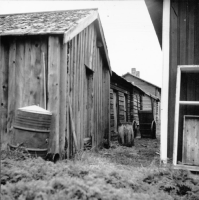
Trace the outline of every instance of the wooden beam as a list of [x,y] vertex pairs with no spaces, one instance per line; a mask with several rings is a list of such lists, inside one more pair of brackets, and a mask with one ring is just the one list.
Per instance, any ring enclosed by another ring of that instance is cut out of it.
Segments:
[[72,27],[64,33],[64,43],[67,43],[69,41],[83,30],[88,26],[94,21],[98,18],[98,13],[97,11],[93,11],[93,13],[86,17],[82,19],[77,22],[78,24]]
[[168,125],[168,104],[169,84],[169,56],[170,50],[169,46],[170,38],[170,0],[164,0],[163,3],[163,30],[162,41],[163,61],[162,80],[162,86],[161,105],[161,141],[160,139],[161,147],[160,149],[161,155],[160,157],[162,162],[166,164],[167,162],[167,145]]
[[199,166],[194,166],[179,164],[176,165],[172,168],[177,169],[179,169],[193,171],[198,171],[199,173]]

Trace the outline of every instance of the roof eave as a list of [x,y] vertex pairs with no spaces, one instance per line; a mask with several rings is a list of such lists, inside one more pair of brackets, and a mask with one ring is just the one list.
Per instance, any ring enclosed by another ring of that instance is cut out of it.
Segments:
[[64,33],[64,43],[66,43],[72,39],[78,34],[82,31],[88,26],[96,20],[98,21],[99,28],[101,37],[102,38],[103,46],[107,61],[110,74],[111,76],[112,74],[108,52],[102,27],[98,12],[96,11],[93,12],[93,13],[86,17],[78,21],[77,25],[73,26]]
[[64,32],[62,31],[51,31],[47,32],[33,32],[35,33],[29,32],[24,33],[26,32],[4,32],[0,33],[0,36],[16,36],[31,35],[57,35],[64,34]]
[[149,82],[145,80],[140,78],[140,77],[135,76],[128,72],[125,74],[121,76],[124,77],[127,75],[130,75],[138,79],[140,79],[140,80],[145,82],[161,90],[161,88],[160,87]]

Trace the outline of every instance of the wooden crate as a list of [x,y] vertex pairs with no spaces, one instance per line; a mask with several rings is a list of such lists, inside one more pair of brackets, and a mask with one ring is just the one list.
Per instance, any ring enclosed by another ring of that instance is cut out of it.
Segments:
[[188,115],[184,115],[184,120],[183,139],[183,147],[182,152],[183,150],[182,159],[182,163],[188,165],[195,166],[199,166],[199,116]]

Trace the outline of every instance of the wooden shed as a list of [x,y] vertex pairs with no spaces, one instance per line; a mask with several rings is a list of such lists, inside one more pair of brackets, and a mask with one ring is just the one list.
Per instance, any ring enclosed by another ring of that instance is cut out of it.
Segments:
[[[139,124],[138,110],[149,110],[152,106],[155,107],[156,103],[157,100],[158,102],[158,98],[154,97],[151,95],[145,92],[139,87],[126,80],[112,71],[111,81],[110,94],[110,118],[111,138],[113,139],[117,137],[118,127],[119,124],[125,122],[132,122],[134,121],[138,126]],[[146,105],[147,104],[143,105],[143,98],[149,98],[150,104],[146,109]]]
[[[187,0],[163,0],[163,5],[159,4],[159,10],[163,10],[162,52],[163,50],[163,75],[162,98],[161,121],[162,119],[161,136],[161,160],[165,163],[168,157],[173,159],[173,163],[176,168],[187,169],[195,171],[199,171],[199,90],[199,20],[198,22],[199,14],[199,2],[196,0],[191,1]],[[158,5],[155,0],[151,0],[146,3],[151,16],[155,13]],[[152,18],[155,29],[160,29],[157,22],[159,19],[151,17]]]
[[68,142],[67,155],[69,157],[74,154],[74,145],[69,116],[69,101],[71,102],[73,119],[77,140],[77,146],[79,150],[83,148],[84,137],[92,137],[92,147],[99,147],[103,142],[105,136],[110,142],[109,104],[110,92],[110,80],[111,70],[106,43],[101,23],[97,9],[85,9],[83,10],[75,10],[48,12],[5,15],[0,16],[0,78],[1,138],[1,148],[5,148],[7,143],[9,143],[12,136],[14,118],[16,109],[26,106],[35,105],[45,108],[53,113],[50,135],[49,151],[53,153],[59,153],[63,156],[64,152],[66,137]]

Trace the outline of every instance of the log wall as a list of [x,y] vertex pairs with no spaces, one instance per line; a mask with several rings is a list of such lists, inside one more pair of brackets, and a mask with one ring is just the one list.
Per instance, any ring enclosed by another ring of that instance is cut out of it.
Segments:
[[137,89],[132,86],[130,88],[128,87],[125,88],[120,81],[116,82],[114,80],[111,81],[110,98],[110,124],[111,136],[113,140],[117,137],[118,127],[119,123],[128,122],[133,122],[134,119],[138,125],[139,124],[138,111],[138,110],[142,109],[142,105],[141,98],[142,100],[142,95]]

